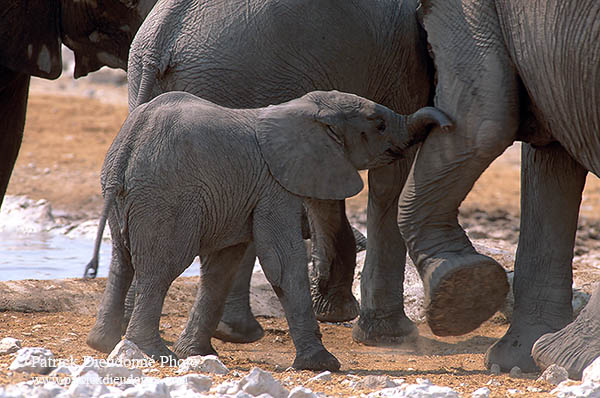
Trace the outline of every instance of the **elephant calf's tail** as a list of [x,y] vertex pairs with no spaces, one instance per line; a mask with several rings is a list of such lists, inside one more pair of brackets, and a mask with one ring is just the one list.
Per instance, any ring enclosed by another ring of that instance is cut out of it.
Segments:
[[108,215],[113,204],[115,199],[115,191],[109,190],[106,195],[104,206],[99,221],[98,229],[96,237],[93,256],[90,262],[86,265],[83,278],[86,279],[92,279],[96,277],[99,264],[99,252],[102,239]]

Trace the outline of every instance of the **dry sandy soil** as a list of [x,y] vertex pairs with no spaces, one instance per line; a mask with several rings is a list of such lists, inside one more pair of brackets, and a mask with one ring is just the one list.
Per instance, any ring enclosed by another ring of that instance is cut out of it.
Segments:
[[[276,377],[329,394],[348,396],[370,391],[357,391],[341,384],[347,373],[358,375],[383,374],[413,382],[418,378],[428,378],[437,385],[449,386],[466,395],[488,383],[493,396],[508,396],[508,389],[517,389],[528,395],[545,395],[552,389],[551,385],[535,381],[537,374],[527,374],[520,378],[511,378],[507,375],[493,376],[483,366],[483,357],[486,350],[509,326],[497,320],[488,322],[472,333],[456,338],[436,338],[425,325],[419,325],[420,337],[415,345],[392,348],[365,347],[352,341],[350,325],[321,324],[325,345],[342,362],[342,372],[333,376],[333,382],[323,384],[316,382],[307,383],[313,372],[284,371],[293,362],[293,348],[284,319],[260,318],[267,335],[259,342],[247,345],[236,345],[215,341],[215,346],[228,368],[244,372],[255,366],[274,372]],[[58,83],[55,90],[45,90],[47,86],[34,84],[30,101],[24,141],[8,192],[51,201],[54,208],[66,212],[73,218],[98,216],[102,204],[99,182],[99,171],[106,151],[127,113],[123,87],[117,90],[118,97],[107,96],[108,102],[91,98],[88,89],[70,90],[69,83]],[[461,208],[461,222],[470,228],[470,233],[500,239],[514,245],[518,237],[519,195],[519,146],[512,148],[483,175]],[[57,357],[81,359],[86,354],[104,356],[85,346],[85,336],[93,322],[93,315],[65,311],[28,313],[12,311],[0,313],[0,337],[9,336],[22,339],[25,346],[44,346],[50,348]],[[600,185],[595,177],[590,177],[585,192],[577,244],[578,259],[595,254],[600,248],[597,214],[600,207]],[[179,294],[177,290],[170,296],[161,321],[161,333],[168,344],[172,344],[185,323],[192,296]],[[598,269],[584,260],[575,262],[575,271],[580,285],[589,291]],[[28,377],[6,371],[11,358],[0,356],[0,383],[14,383]],[[366,196],[364,192],[350,201],[349,208],[355,220],[364,220]],[[88,291],[100,293],[104,284],[103,280],[86,282]],[[160,374],[172,374],[174,368],[159,368]],[[533,393],[528,387],[539,388],[540,392]],[[99,96],[97,87],[94,95]]]

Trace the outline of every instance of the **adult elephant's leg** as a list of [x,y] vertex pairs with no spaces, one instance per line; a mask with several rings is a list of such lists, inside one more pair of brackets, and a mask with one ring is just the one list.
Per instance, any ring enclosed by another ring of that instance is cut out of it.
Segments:
[[491,258],[476,252],[457,220],[458,208],[481,173],[515,140],[519,119],[519,88],[515,71],[506,50],[493,2],[483,2],[472,0],[430,0],[424,4],[424,22],[435,59],[438,80],[435,104],[455,120],[455,129],[446,135],[437,129],[431,132],[420,149],[399,202],[398,222],[410,254],[423,280],[427,321],[433,332],[438,335],[458,335],[470,332],[495,313],[504,301],[508,288],[505,272],[501,266]]
[[0,130],[0,204],[1,206],[18,153],[22,141],[28,95],[30,76],[25,74],[12,71],[0,66],[0,122],[2,126]]
[[541,335],[561,329],[572,320],[572,261],[579,206],[587,172],[557,143],[537,149],[523,143],[522,150],[520,237],[516,257],[513,291],[515,300],[512,323],[505,336],[488,350],[485,362],[488,367],[495,363],[505,372],[515,366],[519,366],[524,372],[538,370],[531,356],[531,349],[534,343]]
[[486,366],[496,363],[504,370],[508,371],[515,365],[526,371],[535,371],[536,367],[531,356],[531,349],[534,343],[542,334],[559,330],[572,320],[571,294],[572,274],[571,266],[579,206],[586,175],[586,170],[576,162],[558,144],[536,149],[524,143],[522,149],[521,226],[515,266],[514,290],[515,302],[512,324],[505,336],[491,347],[486,356]]
[[583,370],[600,356],[600,285],[596,289],[587,305],[573,322],[557,332],[544,335],[535,342],[532,351],[532,356],[540,368],[544,369],[552,364],[558,364],[567,370],[571,379],[581,379]]
[[346,217],[344,201],[322,200],[314,200],[306,199],[305,203],[309,222],[312,247],[312,266],[310,270],[311,294],[316,318],[321,321],[338,322],[351,320],[358,316],[359,306],[352,292],[352,286],[356,261],[356,246],[353,231]]
[[253,243],[248,245],[243,257],[237,273],[235,276],[231,290],[226,300],[223,314],[213,337],[225,341],[237,343],[250,343],[258,340],[264,336],[264,330],[254,317],[251,311],[250,304],[250,284],[256,257],[256,252]]
[[369,189],[367,227],[367,254],[361,277],[361,304],[360,317],[353,330],[353,340],[369,345],[388,344],[398,344],[415,338],[418,333],[414,324],[406,315],[404,309],[403,287],[406,256],[406,247],[396,224],[398,198],[409,172],[415,151],[412,150],[405,159],[384,167],[369,170]]

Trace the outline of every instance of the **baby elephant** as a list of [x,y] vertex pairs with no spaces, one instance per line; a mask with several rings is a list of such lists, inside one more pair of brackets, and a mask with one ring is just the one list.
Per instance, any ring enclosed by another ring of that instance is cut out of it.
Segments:
[[385,107],[352,94],[316,91],[282,104],[258,109],[237,110],[225,108],[183,92],[168,92],[135,109],[129,116],[109,149],[103,166],[101,179],[105,202],[92,263],[97,261],[101,235],[107,218],[111,228],[113,251],[108,280],[96,322],[87,339],[89,346],[102,351],[110,351],[120,339],[124,300],[135,270],[137,280],[136,303],[125,337],[135,343],[147,354],[156,357],[174,355],[163,343],[159,334],[159,320],[164,299],[170,285],[191,263],[197,254],[201,257],[200,289],[186,326],[174,347],[178,356],[217,354],[210,343],[219,321],[232,280],[248,244],[253,241],[264,272],[282,304],[296,350],[295,369],[338,370],[340,365],[337,359],[324,348],[310,299],[306,252],[301,231],[302,198],[341,200],[356,194],[364,187],[357,170],[384,165],[401,156],[406,148],[422,140],[434,124],[448,130],[452,123],[436,108],[424,108],[409,116],[399,115]]

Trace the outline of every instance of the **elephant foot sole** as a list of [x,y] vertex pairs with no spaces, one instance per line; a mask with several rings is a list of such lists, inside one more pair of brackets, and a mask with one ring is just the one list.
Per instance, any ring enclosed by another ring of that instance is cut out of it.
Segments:
[[260,340],[265,334],[264,329],[252,315],[243,321],[232,322],[228,322],[224,320],[220,321],[213,335],[213,337],[226,342],[239,343],[251,343]]
[[119,328],[115,333],[115,328],[105,328],[97,323],[88,334],[86,340],[86,344],[92,348],[98,351],[105,353],[111,353],[114,348],[121,340],[122,335],[119,331]]
[[378,346],[387,347],[396,346],[408,343],[415,343],[419,335],[418,329],[412,321],[404,315],[396,318],[379,318],[361,314],[361,318],[353,325],[352,337],[354,341],[369,346]]
[[570,379],[580,380],[584,369],[592,363],[596,358],[600,356],[600,326],[597,321],[588,319],[582,320],[578,318],[576,320],[562,329],[556,332],[543,335],[534,343],[531,353],[535,362],[541,369],[545,369],[552,364],[556,364],[566,369]]
[[316,352],[308,354],[298,354],[295,359],[292,368],[299,370],[303,370],[324,371],[322,370],[337,371],[340,369],[340,362],[330,353],[326,349],[321,349]]
[[434,334],[440,336],[455,336],[465,334],[474,330],[491,317],[504,303],[509,287],[505,270],[492,258],[478,254],[471,254],[466,256],[454,256],[444,259],[436,265],[432,265],[424,278],[424,282],[426,289],[426,316],[428,324]]
[[317,320],[324,322],[346,322],[354,319],[359,315],[360,307],[355,297],[349,292],[330,291],[325,295],[313,291],[312,294],[313,307]]

